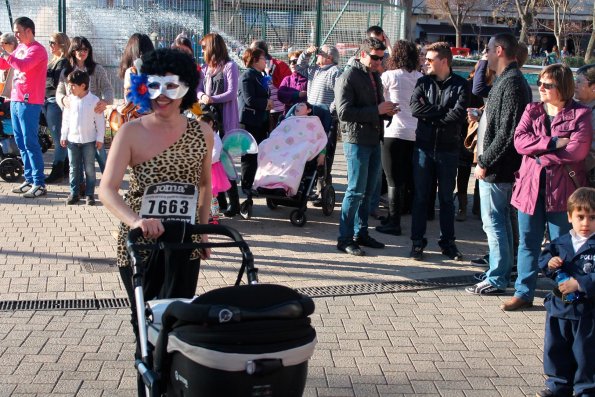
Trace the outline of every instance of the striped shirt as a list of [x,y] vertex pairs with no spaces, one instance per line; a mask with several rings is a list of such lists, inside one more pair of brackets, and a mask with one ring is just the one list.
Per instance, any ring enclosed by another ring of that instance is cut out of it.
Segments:
[[308,66],[311,54],[304,52],[298,57],[297,69],[298,73],[308,77],[307,99],[309,103],[316,105],[328,105],[332,113],[335,108],[334,101],[334,89],[337,78],[341,75],[341,71],[337,65],[333,64],[321,67],[317,65]]

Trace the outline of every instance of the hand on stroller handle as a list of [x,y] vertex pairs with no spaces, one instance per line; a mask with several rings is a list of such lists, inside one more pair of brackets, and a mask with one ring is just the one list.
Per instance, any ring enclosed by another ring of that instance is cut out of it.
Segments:
[[[246,271],[248,279],[248,283],[252,284],[257,282],[257,270],[254,266],[254,259],[249,247],[238,231],[230,227],[221,225],[203,224],[192,225],[181,221],[166,221],[162,223],[165,231],[154,243],[139,243],[139,239],[144,236],[141,228],[136,228],[129,231],[127,241],[127,248],[134,268],[135,266],[143,262],[138,251],[150,249],[155,250],[174,250],[207,249],[217,247],[238,247],[242,255],[242,261],[236,284],[239,285],[244,271]],[[229,237],[232,241],[218,242],[207,241],[198,243],[184,242],[183,237],[190,235],[217,235]],[[182,241],[178,242],[164,241],[167,233],[183,227],[184,229],[182,236]]]

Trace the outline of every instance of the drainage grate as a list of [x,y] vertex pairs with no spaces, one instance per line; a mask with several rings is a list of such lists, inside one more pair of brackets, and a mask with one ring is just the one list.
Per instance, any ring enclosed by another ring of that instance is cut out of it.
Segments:
[[[402,281],[362,284],[341,285],[335,286],[298,288],[297,291],[314,298],[359,295],[389,293],[458,287],[473,284],[475,281],[472,276],[463,276],[427,279],[422,280]],[[56,310],[86,310],[117,309],[131,307],[128,298],[103,298],[101,299],[75,299],[53,300],[7,301],[0,301],[0,311],[33,311]]]
[[330,297],[360,295],[412,291],[457,287],[474,284],[476,282],[471,274],[464,276],[448,277],[406,281],[400,281],[376,283],[342,285],[322,287],[314,287],[298,288],[297,291],[311,297]]
[[109,309],[128,308],[130,304],[127,298],[107,298],[103,299],[74,299],[52,300],[39,300],[17,301],[0,301],[0,311],[34,311],[57,310],[88,310]]
[[118,271],[115,258],[98,258],[96,259],[80,259],[79,263],[84,271],[90,273],[105,273],[114,272]]

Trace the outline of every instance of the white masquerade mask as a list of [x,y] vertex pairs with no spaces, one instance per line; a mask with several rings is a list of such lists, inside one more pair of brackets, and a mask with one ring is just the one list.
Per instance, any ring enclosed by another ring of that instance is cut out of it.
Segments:
[[175,75],[161,76],[153,75],[149,75],[147,79],[147,87],[151,99],[157,99],[161,94],[173,100],[183,98],[188,91],[189,87],[184,83],[180,81],[179,76]]

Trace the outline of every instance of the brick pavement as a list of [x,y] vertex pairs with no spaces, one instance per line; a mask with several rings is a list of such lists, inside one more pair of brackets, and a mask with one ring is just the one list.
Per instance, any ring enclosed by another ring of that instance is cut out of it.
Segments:
[[[503,313],[496,307],[504,297],[479,298],[465,294],[460,288],[314,299],[317,306],[313,319],[320,341],[311,361],[306,396],[529,396],[541,387],[543,380],[541,364],[544,312],[540,300],[534,309],[520,313]],[[134,396],[133,338],[128,319],[128,309],[0,312],[0,396]],[[11,184],[0,181],[0,301],[17,300],[103,298],[125,297],[117,271],[88,272],[81,264],[98,259],[113,259],[115,222],[103,207],[65,206],[67,183],[51,188],[47,198],[27,200],[10,193]],[[358,258],[339,253],[335,247],[339,212],[325,218],[319,209],[308,209],[308,222],[304,228],[293,227],[288,221],[289,209],[270,210],[258,199],[252,220],[233,219],[225,222],[241,232],[253,250],[262,282],[273,282],[296,287],[309,287],[420,279],[468,274],[478,270],[464,262],[445,261],[437,249],[437,221],[429,223],[428,235],[430,243],[426,262],[411,262],[407,257],[410,246],[409,237],[390,237],[371,232],[374,236],[388,244],[385,250],[368,250],[368,256]],[[199,292],[233,283],[239,262],[239,254],[228,249],[218,251],[204,264],[199,283]],[[486,248],[480,222],[471,216],[468,221],[456,225],[460,248],[467,258],[482,254]],[[345,164],[339,152],[336,163],[336,190],[342,192],[345,186]],[[409,230],[410,217],[404,217],[404,230]]]

